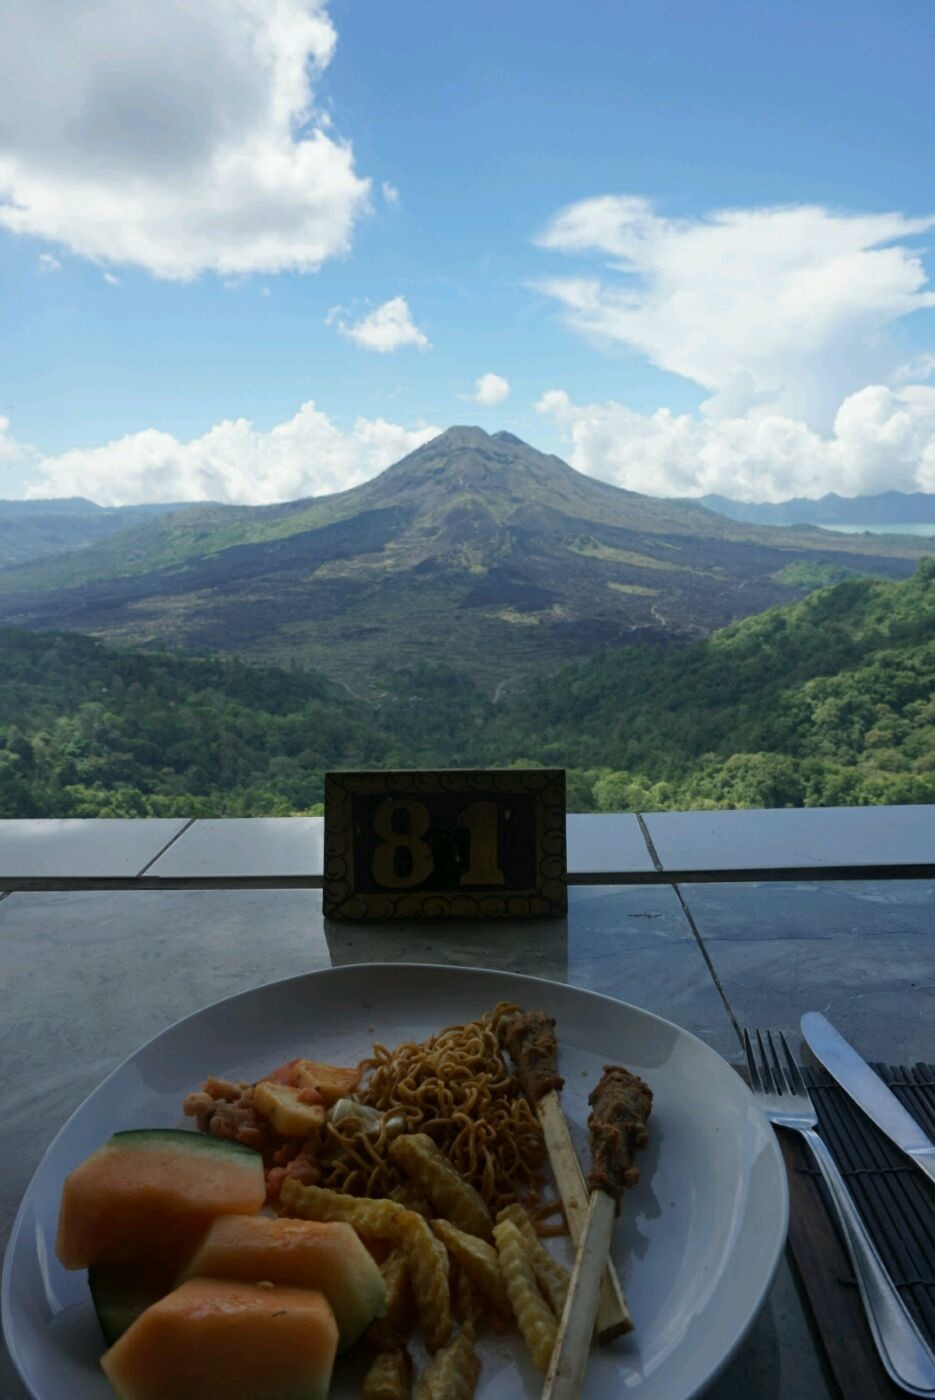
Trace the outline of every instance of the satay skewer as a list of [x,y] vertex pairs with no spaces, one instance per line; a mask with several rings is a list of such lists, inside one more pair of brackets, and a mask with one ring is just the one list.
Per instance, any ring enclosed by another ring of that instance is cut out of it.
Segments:
[[[542,1128],[551,1165],[573,1243],[577,1248],[585,1231],[589,1210],[588,1193],[583,1174],[559,1097],[564,1081],[557,1071],[558,1048],[554,1032],[554,1021],[539,1010],[510,1017],[502,1025],[501,1041],[512,1058],[521,1088],[534,1107]],[[608,1258],[601,1283],[596,1323],[596,1338],[601,1343],[607,1343],[632,1330],[634,1325],[617,1273]]]
[[568,1291],[542,1395],[542,1400],[578,1400],[586,1371],[598,1301],[601,1277],[606,1264],[622,1191],[634,1185],[640,1176],[632,1161],[632,1153],[648,1143],[647,1121],[651,1110],[652,1094],[645,1082],[622,1067],[606,1066],[601,1080],[588,1098],[593,1110],[589,1118],[592,1167],[587,1181],[591,1191],[587,1224],[578,1248]]

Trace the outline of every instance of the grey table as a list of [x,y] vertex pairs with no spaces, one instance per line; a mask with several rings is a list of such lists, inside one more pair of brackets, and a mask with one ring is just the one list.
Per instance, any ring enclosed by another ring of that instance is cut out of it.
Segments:
[[[341,963],[393,960],[478,965],[533,973],[608,992],[668,1017],[699,1035],[730,1060],[740,1061],[736,1022],[753,1019],[794,1032],[802,1010],[829,1007],[837,1025],[871,1056],[932,1059],[931,1026],[935,1021],[931,881],[886,881],[869,883],[582,886],[571,890],[568,921],[534,926],[368,927],[326,926],[315,890],[75,890],[11,893],[0,897],[0,983],[4,988],[2,1109],[7,1141],[18,1149],[4,1152],[0,1169],[0,1227],[5,1241],[16,1207],[41,1154],[66,1117],[111,1068],[146,1039],[201,1005],[269,980]],[[709,1393],[713,1400],[823,1400],[837,1393],[824,1374],[789,1268],[783,1263],[771,1294],[742,1349]],[[5,1355],[0,1361],[0,1396],[20,1400],[24,1393]]]

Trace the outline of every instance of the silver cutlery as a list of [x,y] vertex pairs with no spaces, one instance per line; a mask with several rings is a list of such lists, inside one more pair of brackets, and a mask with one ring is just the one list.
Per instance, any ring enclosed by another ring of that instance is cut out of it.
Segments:
[[814,1055],[840,1086],[883,1133],[935,1182],[935,1145],[882,1079],[821,1013],[811,1012],[802,1016],[800,1024],[803,1037]]
[[755,1055],[751,1033],[744,1029],[743,1038],[751,1086],[771,1124],[797,1132],[806,1140],[824,1179],[837,1214],[873,1336],[883,1367],[897,1384],[913,1395],[935,1397],[935,1356],[926,1343],[885,1268],[829,1150],[816,1131],[817,1116],[803,1078],[783,1035],[778,1036],[784,1056],[781,1061],[772,1032],[753,1031],[759,1056]]

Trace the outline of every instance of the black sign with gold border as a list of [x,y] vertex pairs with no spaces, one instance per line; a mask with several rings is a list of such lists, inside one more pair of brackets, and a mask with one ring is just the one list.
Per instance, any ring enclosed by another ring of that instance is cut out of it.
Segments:
[[349,920],[558,918],[567,912],[564,770],[510,770],[327,772],[325,779],[325,837],[323,910],[326,917]]

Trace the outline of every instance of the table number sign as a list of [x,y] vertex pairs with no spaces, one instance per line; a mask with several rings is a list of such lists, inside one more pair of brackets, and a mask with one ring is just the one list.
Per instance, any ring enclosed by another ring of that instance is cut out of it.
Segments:
[[498,919],[563,916],[567,911],[564,770],[329,772],[325,779],[324,915],[348,920],[401,919]]

